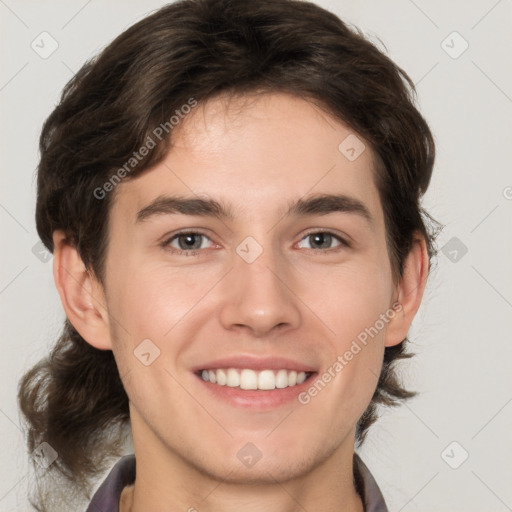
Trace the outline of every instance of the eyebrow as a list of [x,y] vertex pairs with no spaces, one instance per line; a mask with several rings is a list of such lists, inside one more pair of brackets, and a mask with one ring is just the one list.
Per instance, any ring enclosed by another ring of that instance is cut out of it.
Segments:
[[[136,223],[142,222],[154,216],[161,215],[181,214],[193,216],[211,217],[220,219],[233,220],[235,216],[232,209],[211,198],[205,199],[198,197],[172,196],[158,196],[148,205],[137,212]],[[307,198],[300,198],[288,204],[288,210],[284,213],[285,217],[295,216],[324,215],[336,212],[340,212],[358,215],[369,223],[373,225],[373,218],[369,210],[361,200],[342,194],[318,194]]]

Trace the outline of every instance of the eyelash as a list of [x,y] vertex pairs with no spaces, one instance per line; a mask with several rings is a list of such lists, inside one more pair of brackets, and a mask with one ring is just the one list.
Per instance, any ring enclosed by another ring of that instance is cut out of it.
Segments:
[[[181,236],[192,235],[200,235],[209,239],[208,235],[199,231],[185,231],[174,234],[172,237],[167,238],[160,244],[164,249],[169,251],[174,254],[181,256],[196,256],[205,249],[186,250],[171,248],[170,243]],[[300,240],[301,242],[308,237],[315,234],[326,234],[330,235],[340,243],[340,246],[328,249],[308,249],[322,255],[331,254],[345,248],[350,248],[351,246],[347,241],[338,235],[328,230],[312,230],[305,234]]]

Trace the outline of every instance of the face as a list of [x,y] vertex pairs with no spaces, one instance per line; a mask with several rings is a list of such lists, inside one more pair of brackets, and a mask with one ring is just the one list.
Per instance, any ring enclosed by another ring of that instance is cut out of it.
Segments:
[[[368,143],[357,159],[342,143],[353,131],[302,99],[276,93],[229,101],[219,98],[198,106],[175,128],[173,145],[163,162],[117,187],[110,218],[105,287],[112,347],[129,399],[134,442],[160,461],[163,455],[190,470],[232,481],[280,480],[306,474],[315,467],[353,452],[355,424],[370,402],[381,367],[391,307],[396,297],[385,239],[384,217],[373,175],[374,162]],[[179,204],[176,199],[193,199]]]

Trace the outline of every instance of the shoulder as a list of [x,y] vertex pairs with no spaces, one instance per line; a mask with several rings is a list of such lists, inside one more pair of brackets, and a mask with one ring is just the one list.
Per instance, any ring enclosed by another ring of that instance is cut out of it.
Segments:
[[119,504],[121,495],[124,488],[133,484],[135,480],[136,468],[135,454],[131,454],[123,457],[115,464],[106,478],[101,484],[95,493],[86,511],[87,512],[97,512],[99,509],[103,512],[119,512]]
[[383,496],[373,476],[368,468],[356,452],[354,454],[354,477],[356,488],[361,496],[364,504],[364,508],[365,512],[389,512]]

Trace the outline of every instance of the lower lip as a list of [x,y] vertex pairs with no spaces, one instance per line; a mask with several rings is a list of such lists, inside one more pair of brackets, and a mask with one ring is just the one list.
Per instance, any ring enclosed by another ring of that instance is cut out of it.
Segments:
[[201,377],[197,375],[196,376],[209,392],[220,399],[225,401],[232,405],[240,407],[258,409],[269,409],[281,406],[293,400],[298,400],[298,395],[309,387],[316,374],[314,371],[302,384],[284,388],[269,390],[243,390],[238,387],[233,387],[223,386],[205,381]]

